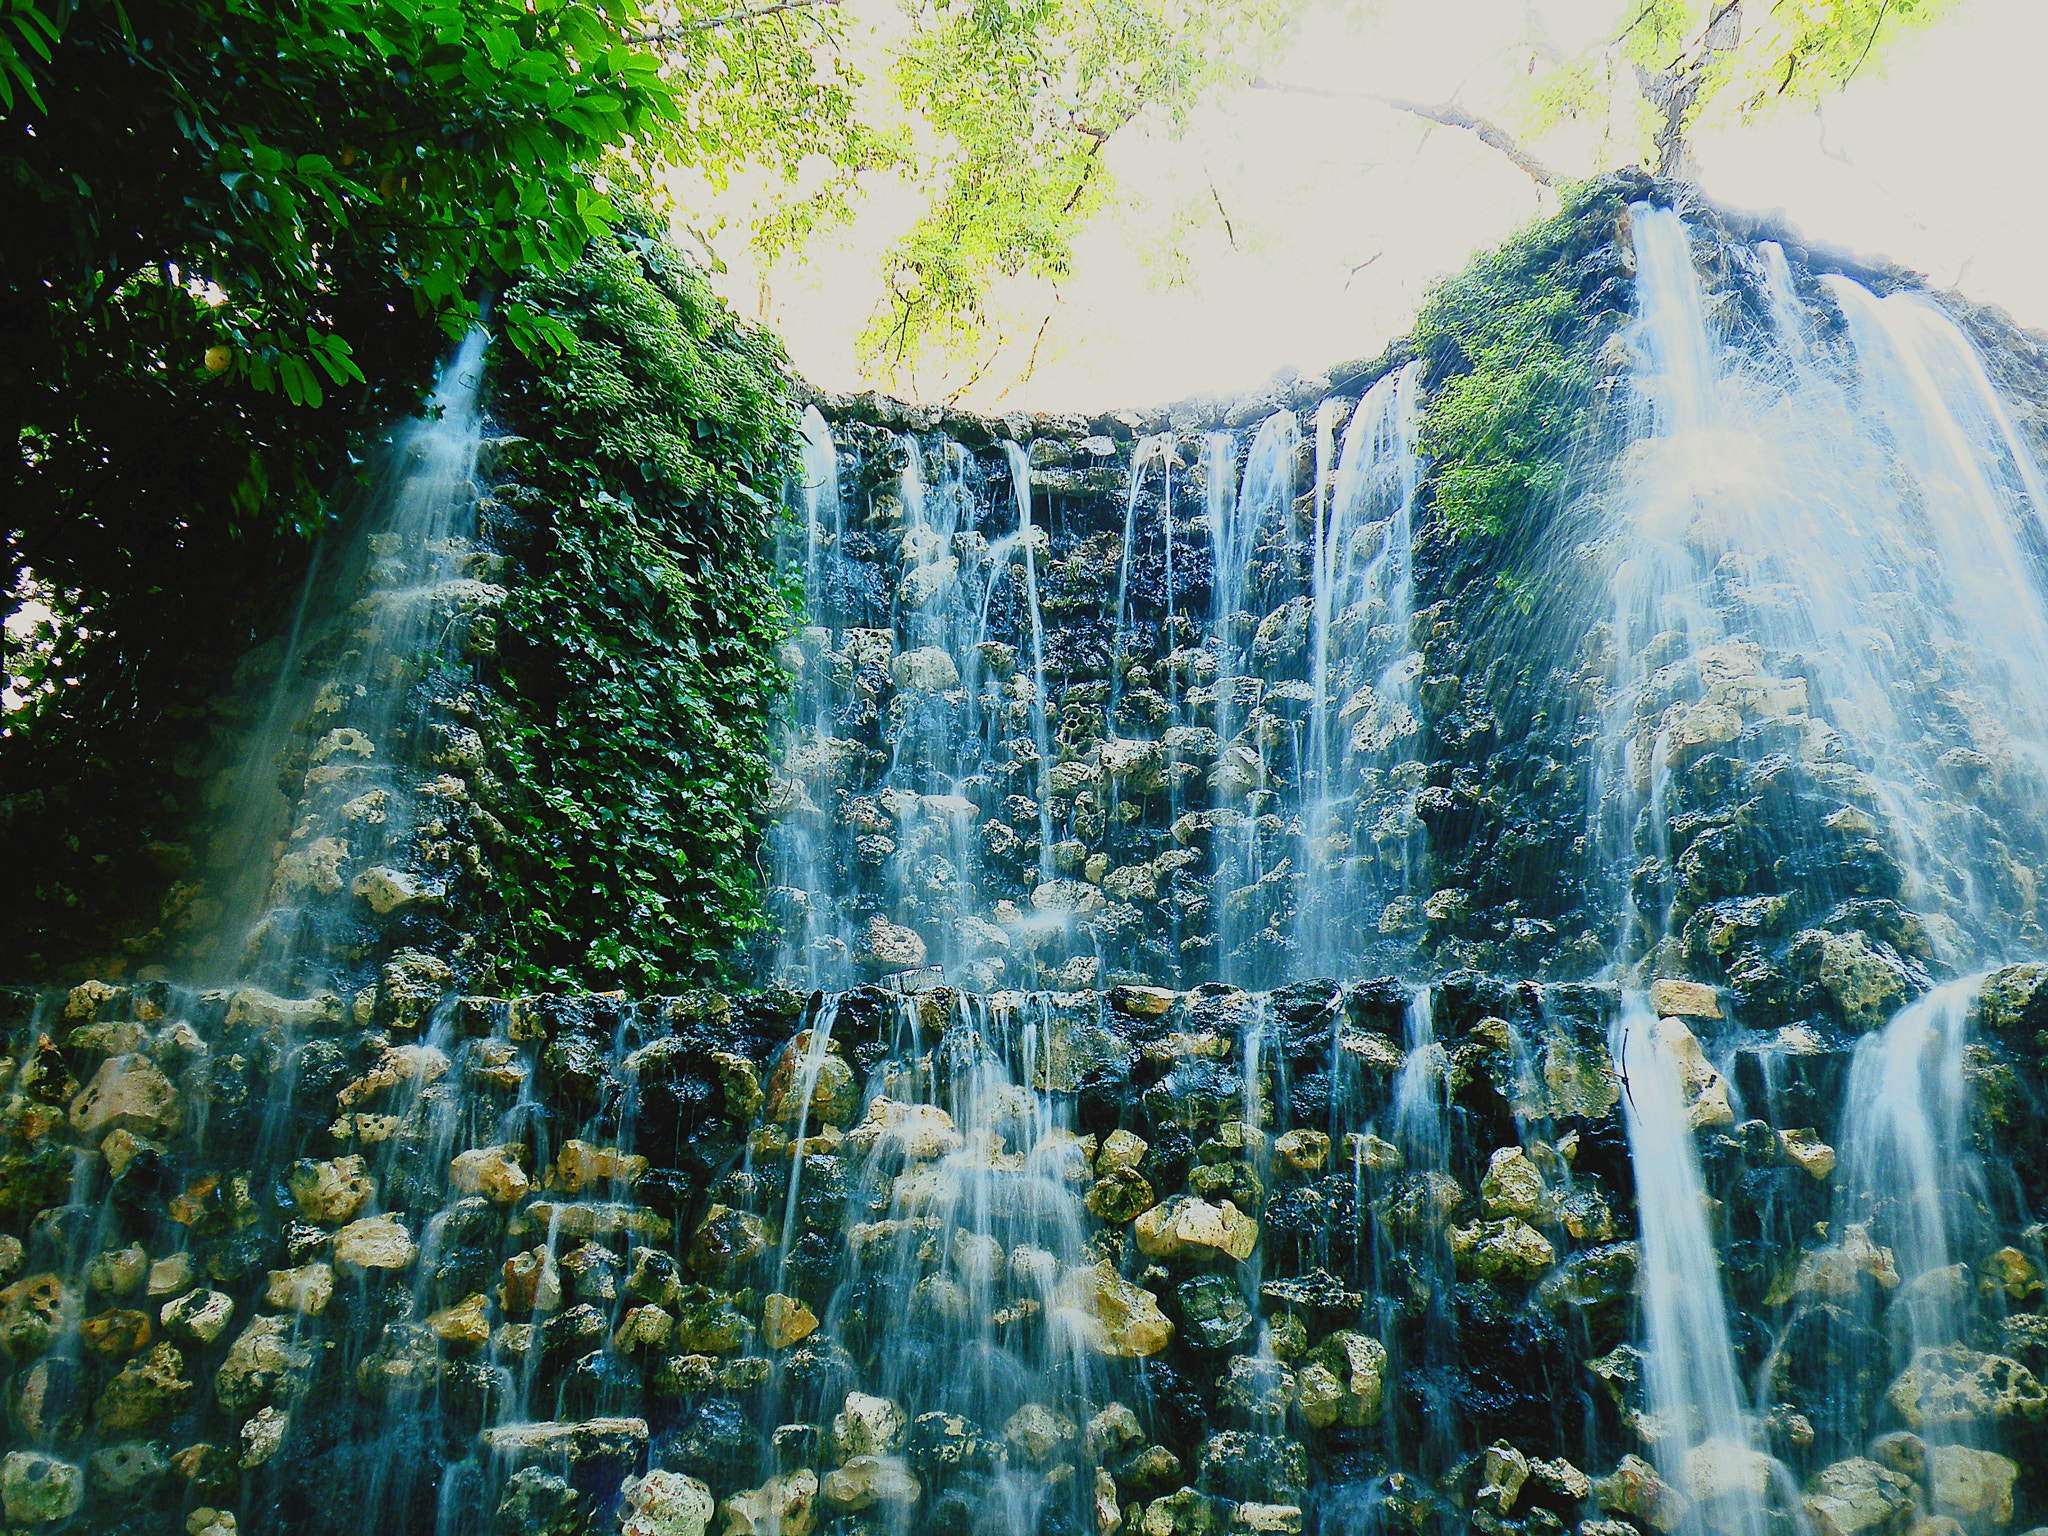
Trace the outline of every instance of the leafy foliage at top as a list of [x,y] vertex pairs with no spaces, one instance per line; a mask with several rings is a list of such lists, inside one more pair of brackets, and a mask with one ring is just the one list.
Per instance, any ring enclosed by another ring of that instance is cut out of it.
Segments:
[[1557,60],[1535,79],[1523,107],[1524,128],[1538,134],[1568,119],[1600,120],[1613,145],[1603,167],[1633,161],[1672,175],[1687,171],[1687,138],[1697,129],[1758,120],[1788,105],[1812,103],[1879,69],[1892,46],[1955,10],[1956,0],[1627,0],[1609,34],[1576,58]]
[[601,239],[569,270],[523,282],[512,297],[574,338],[564,355],[501,365],[496,412],[531,440],[517,455],[520,513],[497,528],[515,556],[504,620],[499,739],[508,843],[498,853],[496,949],[516,986],[664,988],[732,973],[745,939],[763,924],[751,859],[768,772],[768,721],[786,679],[775,653],[792,623],[767,542],[793,436],[783,355],[773,340],[738,323],[675,250],[638,227]]
[[1118,131],[1141,120],[1169,132],[1179,128],[1203,94],[1229,78],[1249,78],[1270,55],[1300,0],[911,0],[911,35],[897,56],[892,73],[903,104],[930,132],[932,148],[906,158],[901,167],[930,188],[929,208],[885,257],[888,298],[861,338],[869,356],[884,370],[900,369],[933,347],[973,350],[989,281],[1025,273],[1057,281],[1071,269],[1073,238],[1112,190],[1103,150]]
[[1430,391],[1420,426],[1420,450],[1430,461],[1433,505],[1438,517],[1461,536],[1497,534],[1514,527],[1565,485],[1571,448],[1594,409],[1595,356],[1611,311],[1601,289],[1616,276],[1601,264],[1602,252],[1610,252],[1623,194],[1612,181],[1576,189],[1559,214],[1528,228],[1439,286],[1424,303],[1414,331],[1414,350],[1425,362]]

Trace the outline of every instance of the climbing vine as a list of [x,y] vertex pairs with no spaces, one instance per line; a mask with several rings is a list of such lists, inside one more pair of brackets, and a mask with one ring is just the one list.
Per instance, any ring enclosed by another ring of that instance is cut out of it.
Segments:
[[655,989],[732,975],[747,937],[764,924],[750,859],[768,770],[768,717],[786,680],[776,653],[792,622],[768,546],[792,430],[784,356],[775,341],[736,322],[692,266],[642,223],[600,240],[569,271],[524,282],[512,298],[565,327],[575,344],[557,358],[507,359],[497,381],[496,415],[525,440],[503,451],[511,479],[499,487],[493,528],[510,557],[498,680],[499,817],[507,831],[496,858],[494,954],[513,985]]

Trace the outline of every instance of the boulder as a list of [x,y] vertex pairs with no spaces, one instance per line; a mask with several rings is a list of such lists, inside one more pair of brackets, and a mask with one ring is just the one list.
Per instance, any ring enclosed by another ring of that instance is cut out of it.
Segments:
[[1818,1536],[1890,1536],[1905,1529],[1912,1516],[1913,1486],[1908,1478],[1866,1458],[1853,1458],[1826,1466],[1810,1480],[1803,1507]]
[[866,1455],[885,1455],[901,1445],[908,1421],[901,1407],[891,1399],[850,1391],[832,1424],[832,1440],[843,1459]]
[[92,1141],[113,1130],[124,1130],[146,1137],[164,1137],[175,1133],[182,1126],[183,1114],[177,1089],[149,1057],[133,1054],[104,1059],[90,1083],[71,1102],[69,1116],[72,1128]]
[[1657,1531],[1672,1532],[1680,1526],[1689,1508],[1687,1496],[1661,1479],[1654,1468],[1637,1456],[1624,1455],[1609,1476],[1594,1480],[1592,1492],[1601,1509],[1639,1522]]
[[1188,1196],[1175,1196],[1139,1215],[1133,1229],[1140,1249],[1147,1257],[1164,1258],[1222,1256],[1241,1262],[1250,1258],[1258,1243],[1259,1224],[1227,1199],[1214,1204]]
[[714,1499],[707,1484],[686,1474],[656,1468],[641,1476],[627,1478],[620,1486],[622,1536],[704,1536],[714,1511]]
[[816,1473],[806,1467],[769,1480],[763,1486],[732,1495],[720,1507],[726,1523],[723,1536],[810,1536],[818,1522],[819,1481]]
[[82,1509],[85,1495],[85,1477],[79,1466],[36,1451],[16,1450],[0,1461],[0,1506],[11,1524],[29,1525],[68,1520]]
[[524,1147],[509,1143],[466,1150],[458,1154],[449,1164],[449,1180],[463,1194],[481,1195],[500,1205],[514,1204],[529,1192],[530,1181],[521,1163]]
[[2015,1462],[2001,1454],[1955,1445],[1934,1445],[1926,1451],[1926,1486],[1935,1515],[1951,1517],[1973,1527],[2010,1524],[2014,1513],[2014,1486],[2019,1472]]
[[1070,1270],[1054,1291],[1055,1314],[1098,1354],[1118,1358],[1141,1358],[1155,1355],[1166,1348],[1174,1328],[1159,1307],[1155,1295],[1124,1280],[1110,1263],[1103,1262],[1087,1268]]
[[2048,1410],[2048,1389],[2024,1366],[2008,1357],[1977,1352],[1960,1345],[1918,1351],[1885,1395],[1906,1426],[1918,1432],[1933,1427],[1977,1423],[2038,1422]]
[[387,1270],[399,1270],[410,1266],[417,1256],[418,1249],[404,1224],[396,1216],[384,1215],[359,1219],[340,1229],[333,1238],[332,1251],[335,1262],[347,1268]]
[[357,1153],[330,1160],[303,1160],[293,1165],[287,1176],[287,1185],[300,1212],[309,1220],[327,1225],[338,1225],[354,1218],[374,1197],[377,1185],[367,1172],[365,1159]]
[[862,1454],[851,1457],[840,1467],[826,1473],[820,1483],[820,1492],[825,1501],[836,1508],[853,1511],[864,1510],[879,1504],[894,1509],[905,1509],[917,1503],[923,1491],[919,1480],[900,1458]]

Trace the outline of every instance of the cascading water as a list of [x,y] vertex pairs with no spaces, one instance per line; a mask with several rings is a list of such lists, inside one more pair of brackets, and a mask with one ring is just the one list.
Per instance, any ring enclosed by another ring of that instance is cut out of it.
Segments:
[[[436,899],[437,891],[403,869],[399,855],[433,805],[418,802],[398,731],[408,686],[460,662],[471,624],[502,601],[505,590],[482,578],[495,574],[495,557],[477,547],[475,467],[483,433],[479,402],[486,334],[474,331],[444,366],[421,415],[395,430],[362,512],[361,559],[343,565],[330,611],[305,620],[319,635],[279,679],[271,716],[289,724],[287,741],[258,737],[252,779],[304,776],[285,796],[287,809],[272,856],[250,866],[270,874],[267,889],[244,880],[222,923],[222,972],[293,989],[326,983],[345,963],[346,939],[336,931],[351,900],[367,900],[379,913]],[[253,792],[249,816],[268,820],[271,797]],[[443,719],[420,729],[443,732],[460,728]]]
[[1406,899],[1414,871],[1413,789],[1403,791],[1404,803],[1368,827],[1360,825],[1367,776],[1401,777],[1401,766],[1415,761],[1419,732],[1414,693],[1418,659],[1408,646],[1413,599],[1413,504],[1422,466],[1415,447],[1420,363],[1411,363],[1371,387],[1350,415],[1327,498],[1320,490],[1314,550],[1303,820],[1306,868],[1296,933],[1302,974],[1350,974],[1361,960],[1357,916],[1361,876],[1384,901]]

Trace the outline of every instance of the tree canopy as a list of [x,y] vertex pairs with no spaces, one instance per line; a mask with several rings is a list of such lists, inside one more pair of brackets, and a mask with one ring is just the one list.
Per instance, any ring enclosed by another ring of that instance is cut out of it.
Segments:
[[1562,58],[1539,33],[1535,41],[1539,71],[1522,107],[1530,132],[1538,134],[1570,118],[1600,120],[1606,143],[1601,169],[1634,161],[1665,175],[1691,175],[1689,139],[1695,129],[1757,119],[1788,105],[1812,105],[1880,67],[1891,46],[1954,10],[1957,0],[1628,0],[1605,35],[1576,57]]

